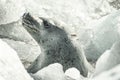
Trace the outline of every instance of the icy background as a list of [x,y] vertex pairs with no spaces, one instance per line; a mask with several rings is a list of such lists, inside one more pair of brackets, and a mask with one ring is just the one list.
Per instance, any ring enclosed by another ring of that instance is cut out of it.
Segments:
[[[33,15],[44,17],[53,21],[61,28],[64,28],[68,34],[68,35],[72,40],[76,40],[82,44],[79,45],[82,45],[84,49],[87,60],[92,64],[95,69],[86,79],[82,76],[81,76],[79,71],[73,68],[70,69],[64,73],[62,70],[62,65],[57,63],[49,66],[44,69],[33,75],[31,76],[37,76],[39,73],[42,78],[40,79],[34,79],[37,80],[87,80],[85,79],[92,80],[119,80],[120,78],[120,64],[119,66],[120,61],[119,56],[120,58],[120,41],[119,43],[120,37],[120,0],[0,0],[0,80],[32,80],[24,68],[25,67],[26,68],[34,61],[41,52],[40,48],[36,42],[31,36],[23,27],[21,23],[21,19],[22,15],[26,12],[30,12]],[[21,60],[24,66],[24,67],[23,67],[20,61]]]

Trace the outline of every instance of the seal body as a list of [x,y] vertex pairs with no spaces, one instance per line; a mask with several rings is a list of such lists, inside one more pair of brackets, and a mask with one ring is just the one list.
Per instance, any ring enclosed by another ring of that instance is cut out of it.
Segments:
[[41,69],[42,68],[49,65],[50,64],[55,63],[59,63],[63,65],[63,69],[64,71],[69,68],[74,67],[78,69],[79,71],[80,69],[80,71],[83,76],[87,76],[88,70],[88,69],[83,58],[82,52],[78,52],[76,48],[74,46],[71,41],[68,37],[66,32],[62,29],[61,29],[54,25],[50,23],[46,19],[42,18],[37,19],[32,16],[28,13],[27,13],[23,15],[22,21],[23,25],[26,29],[33,37],[38,43],[41,47],[42,51],[42,55],[41,53],[38,57],[28,69],[29,74],[30,73],[34,73]]

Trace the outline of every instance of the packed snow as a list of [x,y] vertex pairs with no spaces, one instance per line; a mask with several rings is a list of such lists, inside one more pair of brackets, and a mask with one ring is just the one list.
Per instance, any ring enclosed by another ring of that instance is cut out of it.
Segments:
[[[120,45],[119,41],[120,39],[120,1],[118,0],[0,0],[0,80],[33,80],[119,80],[120,78],[120,70],[120,61],[119,63],[120,51],[119,52]],[[83,60],[90,62],[92,66],[90,66],[91,72],[90,71],[88,77],[83,77],[80,73],[80,71],[75,68],[70,68],[64,72],[62,66],[62,64],[58,63],[52,64],[45,67],[34,74],[29,73],[24,69],[26,68],[27,69],[32,62],[34,62],[37,57],[41,54],[42,54],[42,50],[40,46],[29,33],[25,29],[22,24],[22,23],[21,19],[24,13],[29,13],[34,16],[43,17],[47,19],[52,21],[54,24],[67,32],[68,36],[74,44],[81,51],[80,47],[82,47],[84,53],[86,58],[83,58]]]

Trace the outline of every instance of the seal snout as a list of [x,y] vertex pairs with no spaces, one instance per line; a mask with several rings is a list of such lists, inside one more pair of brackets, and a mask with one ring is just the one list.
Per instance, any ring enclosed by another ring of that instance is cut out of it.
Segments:
[[30,16],[30,14],[28,13],[24,13],[23,16],[24,19],[26,16]]
[[22,24],[28,31],[39,32],[40,31],[39,28],[39,24],[36,19],[32,16],[31,15],[30,13],[24,13],[24,15],[22,17]]
[[30,13],[25,13],[22,18],[22,24],[25,25],[25,24],[29,25],[33,25],[33,21],[34,22],[32,17],[31,17]]
[[31,13],[24,13],[23,18],[24,19],[31,21],[33,20],[33,17],[29,14]]

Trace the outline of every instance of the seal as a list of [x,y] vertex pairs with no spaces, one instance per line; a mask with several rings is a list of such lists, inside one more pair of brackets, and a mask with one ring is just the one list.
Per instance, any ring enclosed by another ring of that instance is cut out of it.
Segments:
[[31,65],[28,69],[27,69],[29,73],[36,73],[36,72],[44,67],[50,65],[48,64],[59,63],[63,65],[63,69],[64,71],[69,68],[74,67],[78,69],[79,71],[80,69],[80,71],[83,76],[87,76],[88,72],[88,66],[86,66],[86,64],[84,60],[85,60],[83,55],[82,51],[78,51],[74,45],[73,45],[66,32],[62,29],[57,26],[50,23],[49,20],[48,20],[44,18],[38,17],[36,18],[30,15],[32,14],[29,13],[25,13],[22,18],[22,23],[25,28],[37,42],[40,45],[42,53],[38,56],[38,57]]

